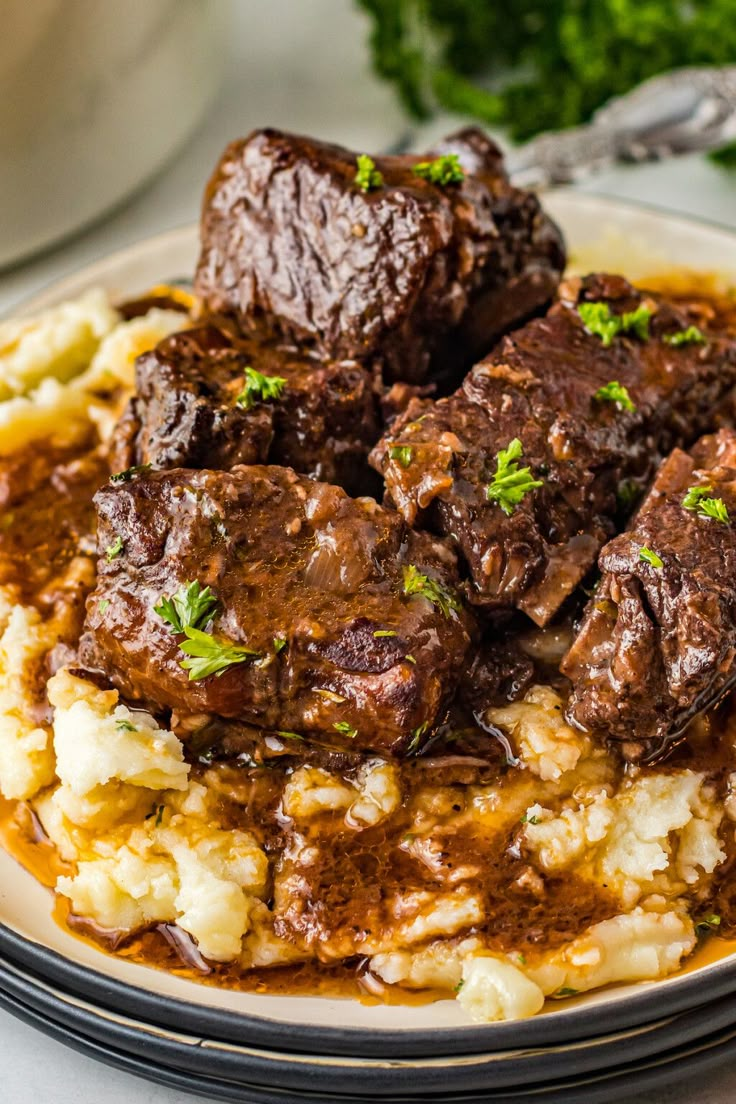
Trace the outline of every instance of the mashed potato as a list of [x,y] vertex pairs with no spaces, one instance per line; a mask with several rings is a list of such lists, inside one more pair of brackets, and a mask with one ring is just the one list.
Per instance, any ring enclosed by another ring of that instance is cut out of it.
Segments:
[[95,427],[105,439],[133,385],[135,358],[167,335],[186,326],[186,316],[179,311],[152,309],[141,317],[124,322],[100,288],[86,293],[80,299],[54,307],[31,319],[0,323],[0,456],[10,454],[39,439],[60,445],[76,443]]

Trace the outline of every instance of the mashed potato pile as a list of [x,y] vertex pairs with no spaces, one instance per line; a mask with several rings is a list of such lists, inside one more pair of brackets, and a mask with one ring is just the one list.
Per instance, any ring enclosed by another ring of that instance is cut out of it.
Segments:
[[[349,777],[307,763],[290,771],[280,794],[280,816],[294,828],[288,853],[270,860],[253,831],[224,822],[216,786],[205,769],[193,777],[180,740],[143,710],[131,708],[63,666],[48,678],[47,659],[64,634],[63,611],[45,619],[10,587],[0,587],[0,790],[6,799],[29,802],[70,870],[57,887],[76,913],[111,931],[133,932],[154,924],[175,924],[195,941],[202,956],[214,962],[238,962],[244,969],[291,963],[317,954],[275,934],[274,910],[289,904],[319,857],[318,818],[330,813],[358,834],[407,814],[406,852],[428,866],[437,860],[439,832],[472,830],[515,841],[529,859],[529,878],[570,873],[616,896],[618,914],[591,925],[560,947],[497,952],[482,933],[486,904],[470,887],[470,871],[459,868],[433,893],[394,891],[389,903],[393,922],[363,946],[374,984],[435,989],[457,999],[469,1017],[479,1022],[527,1017],[539,1012],[548,997],[580,993],[610,983],[660,978],[676,970],[697,942],[691,912],[725,855],[720,832],[723,817],[736,812],[718,801],[704,774],[688,769],[633,770],[622,776],[610,757],[565,723],[560,696],[549,686],[533,686],[523,700],[490,712],[487,719],[506,734],[520,762],[500,784],[456,786],[419,786],[404,809],[401,768],[375,757]],[[134,357],[183,324],[178,312],[156,310],[124,322],[101,291],[92,291],[33,320],[0,324],[0,455],[8,455],[40,437],[64,443],[87,439],[93,430],[103,441],[132,386]],[[323,962],[352,953],[350,944],[337,938],[317,948]],[[71,572],[90,572],[91,560],[73,564]]]

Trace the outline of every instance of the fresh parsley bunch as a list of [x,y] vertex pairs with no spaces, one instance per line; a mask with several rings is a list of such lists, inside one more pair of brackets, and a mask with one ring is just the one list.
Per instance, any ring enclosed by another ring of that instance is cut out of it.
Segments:
[[438,106],[470,115],[490,125],[507,127],[515,140],[522,141],[542,131],[580,124],[610,97],[624,93],[648,77],[681,65],[732,64],[736,55],[736,23],[733,0],[690,0],[673,3],[669,0],[519,0],[504,5],[495,0],[357,0],[372,19],[370,42],[376,71],[394,84],[409,113],[418,118],[428,118]]

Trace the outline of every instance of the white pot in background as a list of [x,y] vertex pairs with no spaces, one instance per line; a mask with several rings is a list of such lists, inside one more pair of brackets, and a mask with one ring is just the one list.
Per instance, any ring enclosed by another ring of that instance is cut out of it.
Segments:
[[231,10],[227,0],[0,0],[0,268],[67,236],[125,198],[163,165],[198,123],[217,90],[223,70],[222,32]]

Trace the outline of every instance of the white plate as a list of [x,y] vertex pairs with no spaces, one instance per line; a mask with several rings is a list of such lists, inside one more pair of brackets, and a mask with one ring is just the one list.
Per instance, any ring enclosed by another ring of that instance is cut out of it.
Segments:
[[[553,1003],[535,1019],[519,1024],[469,1025],[454,1000],[416,1007],[369,1006],[345,1000],[238,993],[203,985],[104,954],[60,928],[51,917],[51,895],[0,851],[0,925],[0,950],[19,959],[25,955],[18,937],[36,946],[36,952],[26,949],[35,969],[98,1000],[133,1012],[145,1008],[148,1017],[189,1027],[195,1014],[206,1018],[222,1038],[246,1038],[291,1047],[309,1046],[327,1053],[359,1052],[378,1043],[385,1054],[452,1053],[516,1045],[545,1044],[628,1027],[683,1008],[692,1007],[736,989],[736,956],[725,943],[709,963],[659,982],[614,987],[561,1003]],[[637,279],[679,268],[716,274],[722,286],[736,285],[736,235],[719,228],[598,197],[562,191],[545,196],[545,206],[562,226],[576,270],[617,269]],[[91,285],[102,285],[115,297],[141,293],[152,284],[192,273],[197,253],[196,227],[186,227],[142,242],[111,256],[50,287],[25,305],[28,313],[77,295]]]

